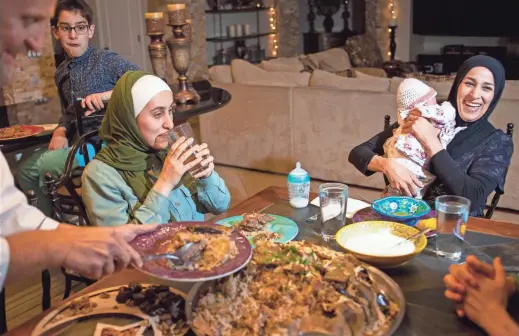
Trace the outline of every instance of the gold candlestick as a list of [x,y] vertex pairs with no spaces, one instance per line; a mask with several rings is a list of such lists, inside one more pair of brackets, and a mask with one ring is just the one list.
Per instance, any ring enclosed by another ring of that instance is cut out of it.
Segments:
[[157,12],[155,13],[145,13],[145,17],[147,33],[151,40],[148,49],[154,73],[163,80],[167,82],[167,65],[166,67],[167,50],[166,45],[162,39],[165,33],[164,26],[163,12]]
[[185,5],[181,4],[175,4],[173,5],[168,5],[168,12],[169,21],[168,25],[172,27],[173,32],[173,36],[166,41],[171,54],[173,67],[179,75],[177,78],[178,80],[178,92],[175,93],[174,98],[176,103],[183,104],[191,102],[196,102],[199,100],[199,96],[190,86],[188,82],[187,72],[191,62],[191,26],[187,21],[186,16],[187,14]]

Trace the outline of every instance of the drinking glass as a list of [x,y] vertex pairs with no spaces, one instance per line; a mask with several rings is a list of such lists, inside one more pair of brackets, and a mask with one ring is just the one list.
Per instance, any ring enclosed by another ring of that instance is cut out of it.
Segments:
[[[165,134],[161,135],[164,139],[164,141],[168,141],[168,147],[171,147],[179,138],[184,137],[187,139],[193,138],[195,140],[185,149],[187,150],[192,147],[198,145],[198,143],[194,135],[193,129],[189,123],[184,123],[176,126]],[[203,171],[207,167],[201,165],[201,162],[189,170],[190,176],[195,176],[199,172]],[[201,156],[195,151],[192,155],[187,158],[184,164],[187,164]],[[203,157],[204,160],[207,157]]]
[[348,196],[348,185],[337,183],[326,183],[319,186],[319,194],[321,214],[321,235],[324,241],[328,241],[332,240],[337,232],[345,225]]
[[452,261],[457,261],[461,258],[464,238],[470,207],[470,200],[463,197],[446,195],[435,199],[437,222],[436,252],[439,257],[447,258]]

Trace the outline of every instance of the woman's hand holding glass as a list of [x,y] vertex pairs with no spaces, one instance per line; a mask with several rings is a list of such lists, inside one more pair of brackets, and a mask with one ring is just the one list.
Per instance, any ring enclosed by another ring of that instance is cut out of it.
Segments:
[[[159,177],[153,188],[153,189],[166,197],[168,197],[172,189],[178,184],[185,173],[203,161],[203,156],[194,154],[200,150],[198,145],[191,146],[194,140],[193,138],[187,139],[185,137],[181,137],[172,145],[164,161],[163,167]],[[191,161],[187,161],[191,156],[195,158]]]
[[202,179],[207,178],[211,175],[214,170],[214,157],[210,155],[210,152],[206,143],[204,143],[198,146],[198,151],[194,154],[198,157],[200,157],[203,159],[200,163],[202,168],[197,171],[193,176],[196,179]]

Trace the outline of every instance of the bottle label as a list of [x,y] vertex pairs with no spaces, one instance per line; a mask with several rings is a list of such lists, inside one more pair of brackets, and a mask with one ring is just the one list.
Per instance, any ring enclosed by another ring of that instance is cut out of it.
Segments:
[[288,187],[289,197],[292,200],[300,198],[307,199],[309,198],[310,186],[310,182],[305,182],[301,183],[288,183]]

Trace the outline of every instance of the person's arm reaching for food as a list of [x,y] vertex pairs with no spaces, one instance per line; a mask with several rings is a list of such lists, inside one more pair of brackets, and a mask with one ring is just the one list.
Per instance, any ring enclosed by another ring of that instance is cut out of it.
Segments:
[[155,230],[156,225],[124,225],[117,228],[102,228],[80,227],[65,224],[61,224],[56,230],[48,231],[28,231],[11,235],[0,239],[0,270],[6,279],[8,283],[22,279],[28,275],[48,268],[63,267],[73,270],[92,279],[96,279],[122,269],[133,263],[138,267],[142,266],[142,261],[140,256],[128,243],[134,239],[137,235]]

